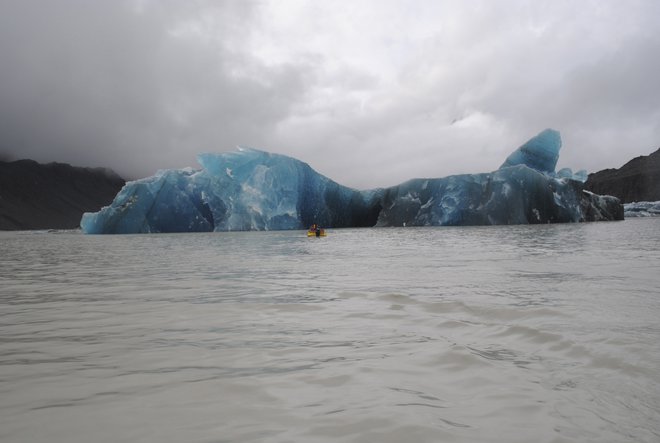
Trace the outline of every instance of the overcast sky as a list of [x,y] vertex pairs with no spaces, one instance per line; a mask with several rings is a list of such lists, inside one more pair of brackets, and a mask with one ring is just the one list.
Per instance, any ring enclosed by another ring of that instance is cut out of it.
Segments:
[[227,152],[242,144],[296,157],[337,182],[362,189],[396,184],[413,177],[434,177],[496,170],[510,152],[548,126],[562,132],[563,145],[558,166],[591,171],[620,166],[634,157],[651,153],[660,146],[660,1],[656,0],[418,0],[274,1],[0,0],[0,159],[31,158],[41,162],[58,161],[80,166],[106,166],[129,178],[145,177],[163,168],[198,167],[194,156],[200,152]]

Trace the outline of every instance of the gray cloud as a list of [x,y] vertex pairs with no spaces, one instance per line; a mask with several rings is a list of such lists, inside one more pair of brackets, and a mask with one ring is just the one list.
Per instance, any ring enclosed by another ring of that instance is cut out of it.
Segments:
[[223,1],[161,2],[123,0],[115,2],[7,0],[0,3],[0,153],[5,157],[68,162],[76,165],[107,166],[128,177],[146,176],[162,168],[194,166],[197,152],[230,150],[241,143],[298,157],[340,183],[362,188],[394,184],[413,177],[487,171],[498,167],[509,152],[547,126],[560,130],[565,141],[559,165],[592,170],[619,166],[634,156],[647,154],[660,144],[660,90],[655,85],[660,75],[659,3],[652,0],[631,2],[599,1],[574,2],[472,1],[417,2],[413,10],[402,1],[319,3]]
[[[261,78],[262,69],[257,60],[233,48],[231,37],[237,40],[244,20],[249,20],[250,11],[240,2],[226,4],[222,11],[214,11],[210,6],[199,3],[189,9],[168,9],[169,4],[149,7],[143,12],[131,9],[129,2],[26,2],[20,1],[2,15],[1,55],[3,74],[0,81],[2,145],[16,155],[86,164],[106,164],[130,175],[138,176],[162,167],[176,167],[194,163],[194,153],[205,150],[230,149],[246,137],[254,137],[256,142],[265,143],[267,139],[253,136],[265,132],[285,115],[303,89],[305,70],[283,65],[269,69],[267,77]],[[212,13],[213,22],[207,25],[221,29],[221,34],[200,38],[197,20]]]

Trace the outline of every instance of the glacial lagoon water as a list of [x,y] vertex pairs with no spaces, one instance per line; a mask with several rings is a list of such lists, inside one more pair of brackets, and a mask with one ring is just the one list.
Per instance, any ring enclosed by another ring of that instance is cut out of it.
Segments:
[[659,442],[660,432],[660,218],[579,224],[476,227],[330,230],[327,238],[307,238],[302,231],[106,236],[89,236],[74,232],[0,232],[0,440],[4,442],[501,442]]

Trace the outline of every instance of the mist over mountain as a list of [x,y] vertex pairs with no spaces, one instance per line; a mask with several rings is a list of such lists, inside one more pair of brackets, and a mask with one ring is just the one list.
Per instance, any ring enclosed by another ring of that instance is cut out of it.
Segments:
[[98,210],[103,206],[109,204],[125,183],[124,179],[111,170],[104,168],[90,168],[76,167],[62,163],[41,164],[31,160],[19,160],[11,162],[0,161],[0,230],[69,229],[78,228],[81,216],[85,212]]

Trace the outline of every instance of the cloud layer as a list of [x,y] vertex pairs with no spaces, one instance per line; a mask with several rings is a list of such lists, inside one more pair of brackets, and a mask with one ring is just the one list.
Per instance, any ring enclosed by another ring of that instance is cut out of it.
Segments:
[[413,3],[390,0],[353,2],[265,1],[166,1],[4,0],[0,5],[0,154],[5,157],[68,162],[76,165],[107,166],[128,177],[143,177],[163,168],[196,166],[195,153],[206,151],[228,151],[239,143],[294,156],[343,184],[360,188],[392,185],[409,178],[486,171],[497,168],[511,151],[547,126],[560,130],[565,141],[559,165],[592,170],[619,166],[635,156],[648,154],[660,144],[660,32],[660,3],[654,0],[612,1],[422,1]]

